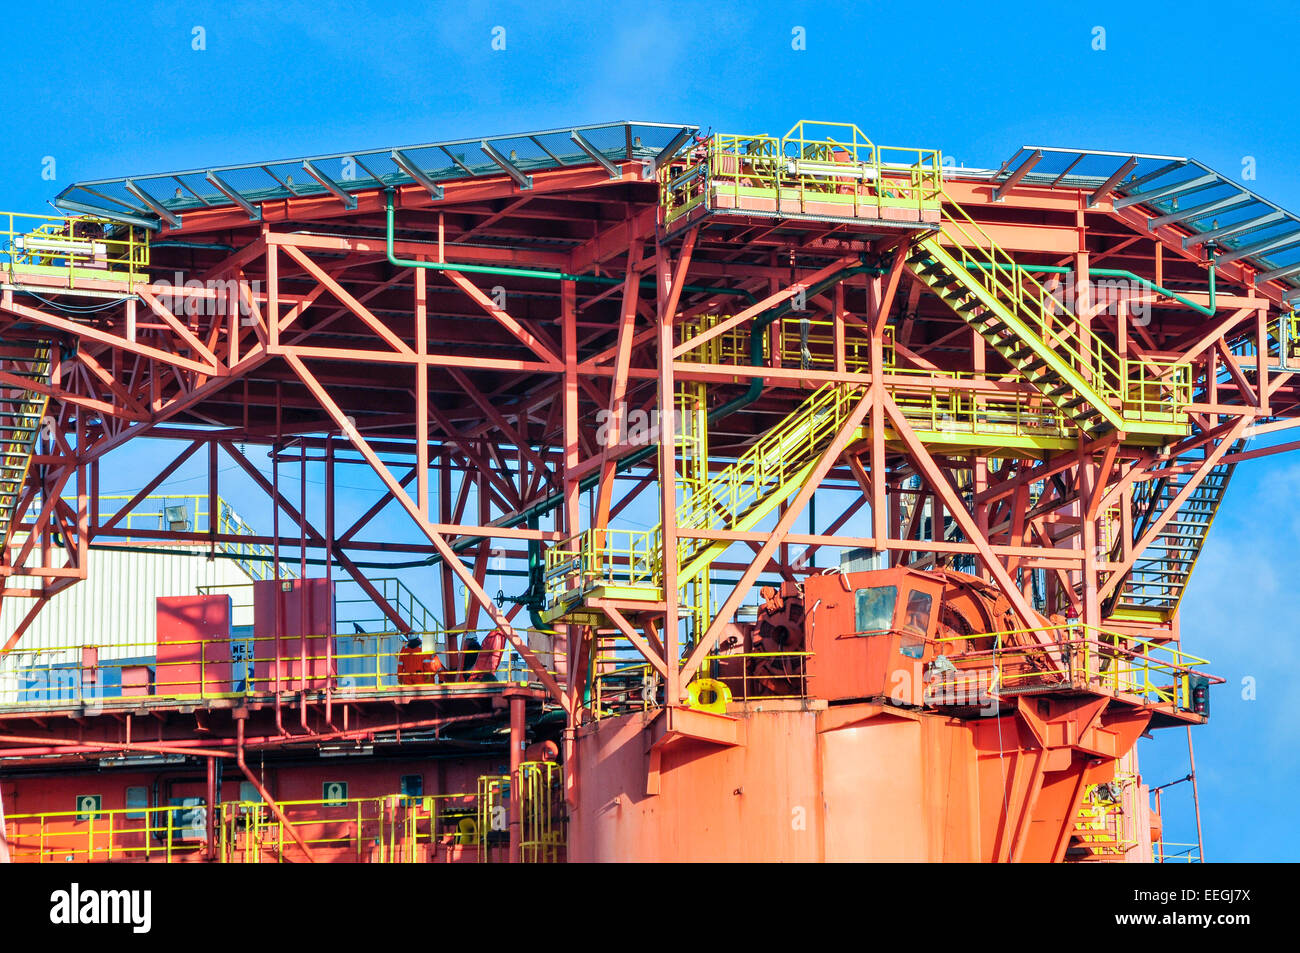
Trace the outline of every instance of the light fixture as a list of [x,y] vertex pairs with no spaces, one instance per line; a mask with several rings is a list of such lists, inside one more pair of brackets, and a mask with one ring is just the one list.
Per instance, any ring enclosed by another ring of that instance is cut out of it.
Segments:
[[183,763],[187,760],[185,755],[177,754],[151,754],[138,755],[118,755],[99,758],[99,767],[104,768],[128,767],[133,768]]
[[320,747],[319,751],[320,757],[369,756],[373,754],[373,744],[364,745],[350,744],[327,744]]

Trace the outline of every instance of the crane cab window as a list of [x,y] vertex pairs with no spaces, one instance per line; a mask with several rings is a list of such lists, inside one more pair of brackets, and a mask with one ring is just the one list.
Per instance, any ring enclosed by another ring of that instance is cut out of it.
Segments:
[[920,590],[912,590],[909,595],[903,619],[903,627],[920,635],[928,635],[933,599],[931,594]]
[[924,641],[930,630],[930,622],[933,604],[932,594],[919,590],[912,590],[909,594],[903,618],[903,637],[900,643],[900,653],[912,658],[921,658],[924,650]]
[[897,586],[881,586],[861,589],[857,590],[855,598],[855,628],[858,634],[867,635],[885,632],[892,628],[894,611],[897,600]]

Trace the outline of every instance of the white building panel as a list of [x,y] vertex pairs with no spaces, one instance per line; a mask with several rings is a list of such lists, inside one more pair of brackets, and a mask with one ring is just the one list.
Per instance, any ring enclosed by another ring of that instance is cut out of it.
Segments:
[[[18,669],[78,662],[82,646],[97,646],[101,661],[154,655],[156,651],[155,613],[158,597],[192,595],[205,591],[230,593],[234,606],[234,625],[252,625],[252,580],[235,560],[221,556],[209,560],[206,550],[198,549],[193,553],[128,552],[91,548],[88,557],[88,577],[53,597],[24,633],[15,650],[0,659],[0,699],[8,698],[16,689],[15,674]],[[0,607],[0,634],[7,641],[31,606],[32,600],[9,596]],[[10,585],[31,587],[36,584],[32,579],[13,579]]]

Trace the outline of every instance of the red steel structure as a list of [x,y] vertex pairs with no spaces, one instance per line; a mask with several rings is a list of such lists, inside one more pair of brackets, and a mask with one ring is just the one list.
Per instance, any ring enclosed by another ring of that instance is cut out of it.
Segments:
[[[9,224],[0,324],[4,484],[0,486],[0,597],[29,607],[2,647],[10,656],[47,603],[84,576],[91,546],[265,547],[267,566],[251,676],[236,692],[222,606],[178,603],[153,660],[122,667],[120,697],[8,700],[0,709],[0,789],[13,859],[402,860],[533,859],[1148,859],[1164,850],[1132,747],[1144,730],[1205,721],[1211,677],[1181,647],[1177,608],[1235,464],[1300,444],[1250,445],[1298,420],[1300,220],[1191,159],[1025,147],[995,171],[948,167],[935,149],[880,147],[852,125],[800,122],[786,136],[699,135],[697,126],[625,123],[75,184],[55,200],[72,218]],[[271,533],[251,536],[221,523],[129,530],[123,519],[190,459],[207,460],[208,513],[218,513],[219,474],[232,465],[271,501]],[[402,636],[421,634],[429,653],[388,682],[379,658],[368,682],[345,685],[329,608],[308,593],[338,577],[359,584]],[[98,492],[104,455],[146,435],[175,447],[127,506],[101,515]],[[419,564],[421,598],[441,610],[437,627],[416,624],[367,575],[384,557]],[[373,471],[383,489],[358,519],[339,518],[338,469]],[[83,800],[87,769],[120,764],[113,792]],[[523,594],[494,600],[488,580],[506,564]],[[105,665],[89,647],[78,664],[82,688]],[[307,496],[308,465],[324,470],[324,491]],[[251,462],[250,448],[269,451],[271,478]],[[297,500],[279,485],[282,469],[302,488]]]

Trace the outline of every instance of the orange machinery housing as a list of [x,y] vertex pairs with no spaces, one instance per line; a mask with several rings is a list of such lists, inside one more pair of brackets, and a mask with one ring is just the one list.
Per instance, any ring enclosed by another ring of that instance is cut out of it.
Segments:
[[[583,777],[570,818],[570,858],[577,860],[759,860],[775,857],[797,860],[1050,861],[1088,853],[1075,825],[1087,786],[1112,780],[1120,760],[1147,728],[1204,720],[1176,704],[1153,705],[1080,676],[1068,646],[1072,623],[1057,616],[1040,620],[1055,642],[1013,625],[1009,604],[987,583],[959,572],[898,569],[810,576],[804,584],[766,590],[758,621],[731,638],[715,672],[734,697],[725,714],[678,708],[639,711],[599,720],[578,729],[572,754],[578,764],[601,765]],[[1137,828],[1155,823],[1142,809]]]

